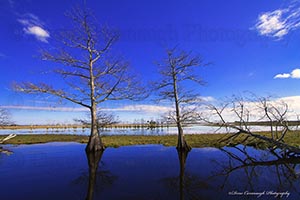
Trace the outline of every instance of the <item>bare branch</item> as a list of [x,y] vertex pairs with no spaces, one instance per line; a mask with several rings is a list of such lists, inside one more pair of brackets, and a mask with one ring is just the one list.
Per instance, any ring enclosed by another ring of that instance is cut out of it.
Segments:
[[85,75],[82,73],[75,70],[76,71],[70,72],[72,71],[68,71],[61,69],[55,70],[55,72],[59,74],[60,74],[64,77],[70,77],[68,76],[83,78],[89,80],[90,78],[89,76]]
[[[285,137],[289,130],[288,122],[287,119],[288,107],[286,103],[282,102],[277,103],[276,101],[271,102],[265,98],[258,98],[255,100],[249,101],[245,101],[244,98],[235,98],[227,104],[225,115],[224,113],[225,107],[221,107],[210,105],[209,108],[213,116],[217,116],[218,121],[217,119],[212,120],[205,116],[199,116],[199,119],[211,125],[216,126],[221,128],[226,127],[237,132],[228,132],[229,136],[226,140],[231,140],[237,136],[242,134],[246,136],[243,142],[248,143],[246,142],[254,138],[264,141],[271,146],[269,147],[273,149],[279,148],[283,151],[294,152],[292,153],[300,154],[300,148],[292,146],[283,142]],[[258,133],[253,132],[251,129],[251,125],[262,125],[270,127],[270,132],[271,136],[267,137]],[[257,115],[258,121],[250,117],[255,115],[251,113],[253,113],[254,111]],[[225,118],[226,115],[230,117],[230,121]],[[258,110],[254,110],[256,104]],[[233,119],[237,119],[236,121],[232,121]]]
[[197,115],[195,108],[188,108],[188,105],[196,104],[197,100],[197,94],[190,91],[186,91],[181,88],[186,88],[185,81],[191,81],[198,84],[201,83],[202,85],[202,80],[198,77],[193,69],[203,65],[202,59],[200,60],[199,56],[192,56],[190,52],[180,51],[177,50],[177,47],[166,50],[167,58],[163,60],[163,62],[157,64],[159,68],[159,72],[161,76],[159,81],[153,82],[153,90],[156,91],[159,97],[158,99],[166,99],[174,103],[174,110],[169,113],[169,118],[173,118],[177,126],[178,130],[178,140],[177,149],[180,150],[189,151],[191,148],[187,144],[184,138],[183,133],[182,125],[185,123],[190,123],[195,121]]
[[[118,117],[111,113],[107,113],[100,110],[101,111],[97,111],[97,127],[100,128],[101,128],[118,123],[119,123]],[[87,119],[74,119],[74,121],[85,125],[90,125],[91,122],[90,115],[87,115]]]
[[72,102],[88,108],[92,108],[90,106],[74,98],[70,97],[72,95],[68,95],[65,91],[61,90],[56,90],[51,87],[51,86],[44,84],[36,85],[32,83],[24,83],[21,85],[16,84],[13,86],[16,91],[22,92],[30,94],[42,93],[46,94],[50,94],[55,96]]
[[110,55],[112,46],[118,38],[118,34],[104,26],[98,26],[98,21],[94,18],[90,10],[75,7],[72,11],[67,13],[67,15],[73,23],[73,29],[62,32],[59,36],[57,48],[53,50],[42,51],[42,59],[50,61],[62,65],[52,71],[63,78],[68,88],[63,87],[55,89],[48,83],[42,83],[38,84],[29,82],[15,85],[15,90],[26,93],[36,93],[49,94],[85,107],[90,108],[91,134],[88,144],[87,151],[93,151],[102,150],[104,147],[100,139],[97,127],[97,117],[96,113],[98,104],[108,100],[137,99],[143,98],[145,93],[143,88],[138,80],[129,73],[129,64],[120,57],[114,58]]

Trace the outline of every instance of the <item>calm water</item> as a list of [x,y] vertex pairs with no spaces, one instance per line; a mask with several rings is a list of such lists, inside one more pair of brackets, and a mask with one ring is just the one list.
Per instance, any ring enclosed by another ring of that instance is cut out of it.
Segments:
[[[162,135],[177,134],[178,132],[176,127],[171,127],[167,128],[157,128],[153,129],[141,128],[137,129],[133,128],[107,128],[101,129],[101,134],[104,135]],[[7,130],[0,130],[0,135],[13,134],[69,134],[86,135],[90,135],[90,129],[86,128],[82,129],[83,128],[72,129],[74,128],[66,129],[54,129],[48,128],[50,129],[39,129]],[[184,134],[193,134],[216,133],[224,133],[230,131],[236,132],[235,130],[225,129],[226,128],[220,129],[218,127],[206,126],[190,126],[188,127],[184,127]],[[269,130],[269,127],[259,126],[252,126],[251,129],[253,131],[262,131]]]
[[[132,146],[106,149],[102,155],[100,154],[95,157],[87,156],[84,151],[85,145],[74,143],[50,143],[44,144],[12,146],[8,145],[2,146],[11,151],[12,155],[0,154],[0,199],[18,200],[22,199],[39,200],[68,199],[81,200],[86,198],[107,200],[122,199],[152,200],[159,199],[166,200],[171,199],[257,199],[259,194],[250,194],[246,191],[263,193],[259,199],[275,199],[276,192],[289,192],[282,195],[283,199],[300,199],[300,182],[299,178],[300,164],[299,159],[280,161],[272,153],[241,146],[221,149],[209,148],[195,148],[187,155],[185,163],[182,156],[178,156],[176,149],[172,147],[166,147],[159,145]],[[249,162],[251,160],[256,162]]]

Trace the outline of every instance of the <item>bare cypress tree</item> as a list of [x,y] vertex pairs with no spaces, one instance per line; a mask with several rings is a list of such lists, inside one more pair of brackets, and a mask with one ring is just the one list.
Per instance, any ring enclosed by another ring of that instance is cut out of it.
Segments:
[[200,95],[192,90],[187,89],[188,85],[186,83],[188,81],[202,85],[204,84],[201,78],[195,73],[195,68],[206,65],[203,61],[200,56],[196,55],[194,56],[189,52],[183,51],[179,51],[176,47],[172,49],[167,49],[167,58],[163,62],[158,64],[159,68],[159,72],[161,76],[159,80],[154,83],[154,89],[159,91],[159,100],[169,100],[174,103],[174,110],[170,113],[169,118],[173,119],[178,129],[178,137],[177,150],[190,151],[191,147],[187,143],[184,138],[183,127],[182,129],[183,123],[192,121],[196,114],[195,109],[191,109],[191,105],[198,102]]
[[91,132],[87,146],[86,151],[94,151],[103,150],[104,146],[99,135],[97,113],[97,106],[105,101],[114,100],[135,99],[142,91],[133,75],[129,73],[128,68],[129,64],[120,58],[111,57],[111,47],[118,40],[118,35],[104,27],[97,26],[97,22],[92,15],[90,10],[78,8],[74,8],[68,15],[73,23],[71,31],[64,31],[59,34],[60,38],[58,47],[53,51],[42,51],[42,59],[54,62],[61,65],[61,67],[53,71],[64,79],[67,88],[55,88],[48,83],[40,83],[26,82],[19,84],[15,84],[15,89],[22,92],[29,93],[43,93],[52,95],[87,108],[90,112],[91,126]]

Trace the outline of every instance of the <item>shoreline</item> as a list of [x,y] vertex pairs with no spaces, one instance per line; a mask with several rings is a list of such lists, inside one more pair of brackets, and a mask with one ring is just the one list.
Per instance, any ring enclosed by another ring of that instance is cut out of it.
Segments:
[[[20,130],[24,129],[25,130],[44,129],[86,129],[90,128],[90,125],[74,124],[70,124],[68,125],[9,125],[1,126],[0,124],[0,130]],[[159,124],[155,125],[143,124],[114,124],[110,125],[106,125],[103,127],[101,128],[138,128],[136,129],[143,128],[161,128],[176,127],[176,125],[174,124],[167,124],[169,125],[163,124],[164,125]]]
[[[154,144],[161,144],[165,146],[176,146],[177,142],[177,135],[175,134],[173,135],[107,135],[101,136],[102,140],[106,147],[114,147],[135,145]],[[266,148],[267,144],[261,140],[255,139],[252,140],[251,143],[246,143],[242,141],[247,136],[242,134],[230,142],[219,142],[232,134],[220,134],[214,133],[212,134],[186,134],[185,138],[190,146],[195,148],[206,147],[217,147],[231,146],[235,145],[240,144],[262,148]],[[21,134],[3,143],[4,144],[11,144],[15,145],[24,144],[35,144],[53,142],[69,142],[88,143],[88,136],[84,135],[57,134],[56,134]],[[300,147],[300,131],[294,131],[287,134],[285,140],[286,143],[295,146]],[[261,135],[268,136],[271,134],[267,132],[260,132]],[[0,138],[7,136],[5,135],[0,135]]]

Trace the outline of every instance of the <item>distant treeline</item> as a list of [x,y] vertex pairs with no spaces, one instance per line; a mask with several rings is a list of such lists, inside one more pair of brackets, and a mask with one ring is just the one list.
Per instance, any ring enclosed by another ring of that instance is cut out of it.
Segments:
[[[0,129],[8,129],[12,130],[17,129],[79,129],[90,128],[90,125],[88,124],[59,124],[57,125],[6,125],[0,126]],[[135,124],[126,124],[118,123],[120,124],[115,124],[103,125],[99,128],[152,128],[167,127],[171,127],[176,125],[174,124],[167,124],[155,123]]]
[[[12,129],[10,130],[17,129],[81,129],[90,128],[90,124],[58,124],[54,125],[6,125],[0,126],[0,129]],[[176,127],[176,124],[172,123],[167,124],[165,123],[158,123],[151,121],[150,122],[144,123],[123,123],[111,124],[105,125],[99,128],[159,128]],[[259,122],[246,122],[246,125],[251,126],[270,126],[272,122],[268,121],[261,121]],[[300,121],[296,120],[293,120],[285,122],[290,126],[296,126],[300,125]],[[189,124],[184,125],[186,126],[211,126],[210,124],[200,123],[193,123]],[[230,123],[234,125],[238,125],[241,123],[238,121],[237,121]],[[277,121],[273,121],[273,126],[276,125]]]

